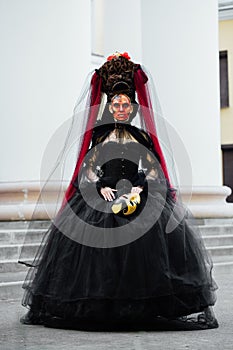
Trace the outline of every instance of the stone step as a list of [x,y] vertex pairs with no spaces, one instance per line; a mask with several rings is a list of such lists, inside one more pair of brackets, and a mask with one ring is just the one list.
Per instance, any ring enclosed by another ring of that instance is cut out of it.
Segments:
[[232,262],[233,260],[233,245],[224,245],[226,246],[211,247],[207,247],[207,249],[210,253],[213,258],[213,261],[215,260],[214,258],[217,256],[232,256]]
[[[14,259],[18,259],[20,254],[21,249],[21,245],[19,244],[11,244],[7,245],[0,245],[0,257],[1,261]],[[24,247],[24,258],[28,258],[29,259],[35,256],[36,253],[40,244],[36,243],[33,243],[29,244],[25,244]]]
[[227,225],[233,225],[233,218],[229,218],[225,217],[227,218],[206,218],[200,219],[202,218],[196,219],[195,218],[195,222],[197,225],[212,226],[217,226],[222,225],[220,226]]
[[11,244],[24,243],[25,237],[26,235],[27,237],[27,243],[37,243],[41,242],[44,235],[47,231],[47,229],[36,229],[25,231],[27,230],[21,229],[11,229],[7,230],[0,230],[0,245]]
[[26,229],[30,226],[29,225],[34,228],[44,228],[44,229],[48,228],[51,222],[52,221],[46,220],[37,220],[33,221],[0,221],[0,230],[9,229]]
[[233,256],[231,255],[225,255],[223,256],[213,256],[213,262],[214,266],[222,265],[224,264],[228,265],[229,264],[233,264]]
[[[0,260],[0,273],[11,272],[23,271],[27,271],[28,269],[29,268],[24,265],[17,262],[19,261],[16,259],[11,259],[7,260]],[[31,262],[30,258],[29,260],[28,258],[27,262]]]
[[0,230],[0,245],[9,244],[24,243],[25,237],[27,237],[27,243],[34,243],[41,242],[42,239],[44,235],[47,231],[47,229],[34,229],[26,231],[25,229],[9,229],[7,230]]
[[211,247],[216,247],[220,246],[233,245],[233,234],[229,234],[225,235],[212,235],[202,236],[203,239],[206,246]]
[[9,282],[13,282],[24,281],[28,271],[28,268],[26,271],[12,272],[6,272],[0,273],[0,284],[3,283]]
[[213,225],[215,226],[209,225],[199,225],[200,231],[202,236],[213,235],[225,235],[227,234],[232,235],[233,233],[233,225]]

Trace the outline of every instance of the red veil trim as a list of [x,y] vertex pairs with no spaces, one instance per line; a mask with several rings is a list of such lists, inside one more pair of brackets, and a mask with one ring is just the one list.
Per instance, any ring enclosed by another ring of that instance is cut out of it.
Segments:
[[[65,196],[61,207],[62,209],[65,204],[74,194],[76,190],[73,184],[73,182],[77,179],[81,165],[88,150],[91,142],[93,128],[96,121],[101,101],[102,93],[101,89],[102,85],[102,81],[100,76],[95,72],[92,77],[91,84],[91,91],[90,112],[89,110],[88,120],[82,143],[81,149],[71,181],[65,193]],[[170,181],[166,164],[165,159],[162,152],[157,135],[156,128],[153,115],[153,111],[151,102],[150,97],[147,91],[146,84],[148,79],[144,71],[140,68],[134,72],[134,82],[138,98],[139,104],[142,110],[146,128],[153,142],[154,148],[160,158],[161,166],[164,174],[170,185]]]
[[101,88],[102,84],[101,77],[95,72],[93,75],[91,82],[91,95],[90,108],[86,130],[84,135],[80,153],[78,158],[74,172],[70,183],[65,193],[65,197],[63,201],[62,208],[66,202],[73,196],[76,190],[73,183],[77,177],[84,158],[88,150],[91,141],[93,128],[96,121],[99,109],[99,106],[101,102],[101,94],[102,96]]
[[153,111],[151,102],[150,97],[145,85],[148,79],[148,78],[144,71],[140,68],[134,73],[134,82],[138,98],[138,101],[143,113],[145,123],[147,131],[149,134],[153,142],[154,148],[158,155],[159,155],[162,169],[164,174],[170,185],[171,185],[166,164],[164,156],[158,139],[157,134],[156,128],[153,115]]

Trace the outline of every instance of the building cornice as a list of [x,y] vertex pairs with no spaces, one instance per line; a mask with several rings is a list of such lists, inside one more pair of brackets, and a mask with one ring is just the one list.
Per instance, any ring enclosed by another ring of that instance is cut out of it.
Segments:
[[218,3],[219,20],[226,20],[233,19],[233,1],[227,0],[219,0]]

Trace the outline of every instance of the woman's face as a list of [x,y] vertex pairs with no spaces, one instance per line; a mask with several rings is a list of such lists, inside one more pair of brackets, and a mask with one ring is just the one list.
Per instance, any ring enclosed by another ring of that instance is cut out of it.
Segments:
[[123,94],[118,94],[120,95],[115,95],[112,99],[111,103],[109,107],[110,112],[113,114],[113,117],[115,121],[126,122],[128,121],[133,110],[133,107],[130,100],[128,96]]

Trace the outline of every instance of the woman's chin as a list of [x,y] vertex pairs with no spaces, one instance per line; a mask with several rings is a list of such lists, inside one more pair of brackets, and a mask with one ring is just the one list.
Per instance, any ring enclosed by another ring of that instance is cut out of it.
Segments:
[[122,123],[130,121],[129,120],[129,118],[118,118],[114,120],[117,122],[122,122]]

